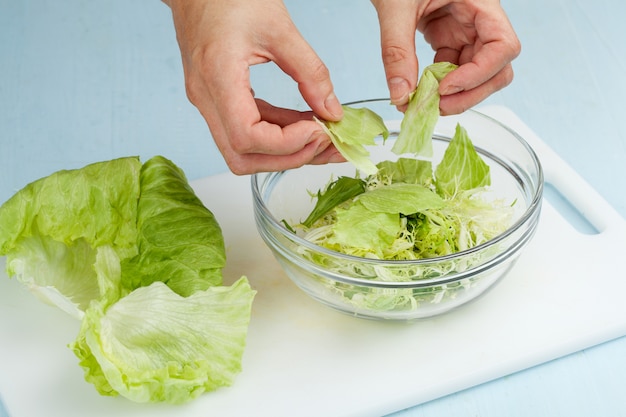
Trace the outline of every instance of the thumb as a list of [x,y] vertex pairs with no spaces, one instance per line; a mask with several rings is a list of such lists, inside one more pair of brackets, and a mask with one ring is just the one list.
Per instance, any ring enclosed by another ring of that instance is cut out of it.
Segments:
[[387,0],[374,1],[372,1],[377,11],[380,28],[382,61],[383,61],[391,102],[396,105],[405,105],[408,101],[409,95],[416,87],[418,75],[418,60],[415,52],[416,12],[410,2],[402,1],[398,2]]

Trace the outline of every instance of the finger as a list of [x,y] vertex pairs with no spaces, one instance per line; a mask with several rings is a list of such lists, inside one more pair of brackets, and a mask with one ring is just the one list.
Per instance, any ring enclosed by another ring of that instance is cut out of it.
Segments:
[[300,151],[311,142],[316,141],[318,136],[330,140],[324,133],[319,124],[312,120],[301,120],[281,125],[285,120],[285,116],[276,116],[279,124],[260,119],[260,112],[259,117],[252,120],[239,118],[233,116],[221,119],[226,134],[224,139],[216,138],[219,142],[224,141],[226,146],[236,153],[241,154],[261,153],[271,155],[288,155]]
[[298,112],[278,109],[260,100],[255,101],[249,82],[249,68],[246,56],[239,56],[235,54],[226,57],[218,63],[211,59],[211,65],[201,62],[194,66],[189,75],[188,94],[191,100],[206,120],[215,142],[232,172],[240,174],[255,172],[262,170],[278,170],[302,165],[310,161],[319,153],[328,146],[329,140],[320,127],[310,116],[305,117]]
[[452,48],[442,47],[436,51],[434,58],[434,62],[444,62],[459,63],[460,51]]
[[[263,160],[260,155],[276,156],[302,153],[301,159],[307,160],[307,152],[303,150],[313,143],[311,152],[315,153],[320,144],[325,148],[330,140],[323,132],[320,126],[309,117],[302,119],[297,111],[281,111],[266,103],[261,103],[263,114],[271,114],[270,121],[262,119],[261,113],[249,89],[243,88],[222,96],[221,100],[213,101],[210,94],[198,94],[199,99],[195,103],[206,120],[215,142],[227,163],[233,172],[243,173],[251,171],[247,161]],[[298,163],[298,158],[294,156],[295,161],[282,163],[277,168]],[[253,157],[245,157],[249,154],[258,154]],[[262,168],[268,168],[265,163]]]
[[275,34],[279,39],[269,44],[278,46],[269,50],[272,55],[272,59],[282,70],[296,81],[300,92],[307,103],[316,114],[322,119],[335,121],[340,120],[343,115],[343,109],[335,94],[329,71],[321,59],[303,38],[290,20],[284,24],[288,26],[283,29],[287,34],[281,33],[278,27]]
[[[497,45],[488,45],[483,46],[472,58],[471,61],[461,64],[456,70],[451,72],[441,81],[439,92],[443,95],[455,94],[461,91],[471,90],[492,79],[506,67],[508,66],[513,58],[509,58],[508,52],[503,50]],[[506,74],[512,75],[512,72],[507,71]]]
[[416,17],[417,7],[413,2],[383,0],[373,2],[377,10],[380,26],[382,58],[389,90],[391,102],[396,105],[405,105],[408,101],[409,95],[416,87],[418,75],[418,62],[415,50]]
[[[214,139],[231,171],[237,174],[245,174],[263,171],[274,171],[294,168],[311,163],[319,164],[344,160],[331,144],[330,140],[317,123],[313,121],[306,113],[277,108],[261,100],[256,100],[260,104],[259,113],[269,117],[271,121],[261,120],[247,128],[239,129],[236,134],[232,129],[228,137],[223,134],[218,137],[214,133]],[[218,126],[224,126],[221,122]]]
[[315,156],[308,164],[319,165],[329,163],[335,163],[346,162],[346,160],[341,153],[333,146],[331,145],[321,153]]
[[276,108],[263,101],[254,99],[249,82],[249,67],[244,57],[231,57],[220,65],[199,67],[207,69],[202,75],[201,87],[195,87],[194,102],[207,121],[218,147],[225,153],[233,154],[264,153],[275,155],[289,155],[302,149],[314,135],[321,132],[321,128],[310,116],[306,117],[299,112]]
[[[487,19],[478,26],[477,19],[478,38],[473,44],[469,44],[461,49],[458,62],[460,67],[446,76],[441,82],[439,91],[442,95],[453,94],[461,91],[473,89],[492,79],[507,67],[520,53],[521,45],[511,26],[503,15],[502,19]],[[512,71],[506,69],[503,74],[512,76]],[[504,85],[510,83],[509,79]]]
[[337,151],[331,146],[329,146],[327,139],[324,134],[320,132],[317,137],[315,137],[301,149],[291,154],[285,155],[273,155],[262,153],[251,153],[245,154],[231,153],[227,152],[223,153],[225,160],[232,172],[239,175],[255,173],[256,172],[277,171],[296,168],[310,163],[321,164],[331,162],[338,162],[342,159],[337,157]]
[[495,92],[500,90],[510,84],[513,78],[513,67],[509,64],[498,73],[494,77],[474,88],[449,95],[441,95],[439,104],[442,115],[459,114],[481,102]]
[[302,112],[290,109],[276,107],[261,99],[255,99],[260,115],[261,119],[273,124],[283,127],[301,120],[312,120],[314,116],[312,112]]

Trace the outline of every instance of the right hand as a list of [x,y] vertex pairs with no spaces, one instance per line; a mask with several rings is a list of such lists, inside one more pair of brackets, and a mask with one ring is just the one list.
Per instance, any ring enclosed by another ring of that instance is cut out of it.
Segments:
[[501,5],[499,0],[371,0],[377,11],[380,22],[382,55],[392,103],[402,110],[406,108],[410,93],[416,88],[419,67],[415,49],[415,32],[423,32],[425,39],[435,51],[434,62],[448,61],[460,66],[445,76],[439,86],[441,114],[461,113],[509,84],[513,78],[512,60],[520,53],[521,45]]

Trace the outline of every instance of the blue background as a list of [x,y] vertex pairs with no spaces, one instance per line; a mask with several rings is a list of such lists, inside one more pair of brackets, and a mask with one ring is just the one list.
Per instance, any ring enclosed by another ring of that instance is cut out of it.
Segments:
[[[5,200],[29,182],[61,169],[78,168],[88,163],[128,155],[139,155],[143,160],[157,154],[166,155],[182,168],[191,180],[227,171],[202,117],[186,98],[180,58],[169,9],[159,1],[0,0],[0,202]],[[626,24],[626,4],[615,0],[540,0],[502,1],[521,40],[524,51],[514,63],[516,78],[512,85],[488,99],[486,103],[508,106],[586,180],[626,218],[626,104]],[[398,417],[457,415],[468,416],[626,416],[623,388],[626,384],[626,338],[621,338],[542,365],[396,413]],[[340,101],[387,96],[379,45],[378,24],[373,6],[366,0],[285,1],[296,25],[328,66]],[[280,106],[307,109],[294,83],[271,64],[252,67],[253,88],[258,96]],[[418,53],[422,67],[431,62],[433,53],[418,35]]]

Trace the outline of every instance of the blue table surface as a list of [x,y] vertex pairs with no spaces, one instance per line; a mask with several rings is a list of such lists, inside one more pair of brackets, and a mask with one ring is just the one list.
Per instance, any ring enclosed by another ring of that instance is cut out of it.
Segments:
[[[191,180],[227,171],[201,116],[186,98],[180,58],[169,9],[157,0],[149,2],[66,0],[0,0],[0,201],[4,201],[29,182],[61,169],[82,167],[87,163],[135,154],[145,159],[157,154],[165,155],[183,168]],[[588,181],[622,216],[626,217],[626,104],[626,24],[626,3],[615,0],[542,0],[502,1],[521,40],[524,51],[514,63],[516,74],[514,83],[485,102],[509,107]],[[626,416],[623,388],[626,384],[626,338],[622,338],[393,414],[399,417],[456,415],[469,416]],[[287,6],[302,33],[329,67],[338,97],[344,102],[388,95],[380,56],[378,26],[374,8],[365,0],[321,0],[304,2],[287,0]],[[306,109],[294,83],[272,64],[252,67],[253,86],[257,95],[277,105]],[[418,34],[418,53],[423,67],[432,61],[432,52]],[[0,417],[7,415],[0,405]]]

